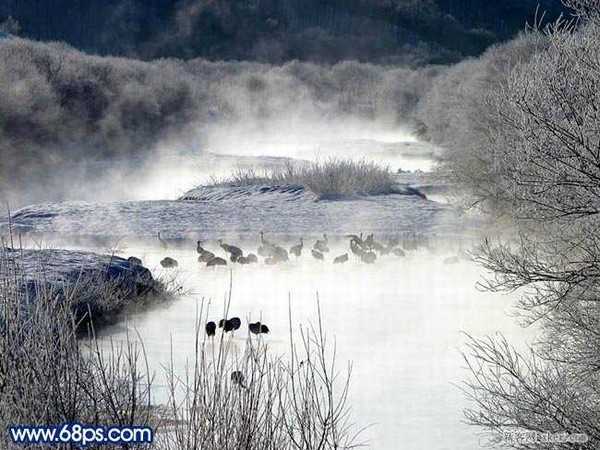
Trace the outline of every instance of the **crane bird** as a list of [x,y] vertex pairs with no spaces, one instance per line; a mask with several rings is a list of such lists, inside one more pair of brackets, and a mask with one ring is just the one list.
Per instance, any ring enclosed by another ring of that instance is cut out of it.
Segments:
[[362,231],[359,236],[353,234],[345,235],[345,237],[350,238],[351,242],[353,241],[358,245],[361,247],[364,247],[363,235]]
[[373,264],[377,258],[377,256],[375,253],[371,251],[366,251],[368,252],[363,252],[363,254],[361,256],[361,260],[365,263],[369,264]]
[[265,257],[273,257],[277,250],[277,245],[269,241],[264,238],[264,233],[262,230],[260,233],[260,240],[261,244],[258,249],[258,255]]
[[258,335],[259,334],[268,334],[270,331],[268,327],[260,322],[255,322],[257,323],[250,323],[249,326],[249,331],[254,334]]
[[205,328],[206,334],[210,337],[215,336],[216,330],[216,326],[215,322],[211,321],[209,321],[208,323],[207,321]]
[[350,249],[353,254],[359,257],[363,257],[362,256],[365,252],[363,249],[362,245],[359,244],[359,241],[356,241],[353,237],[350,242]]
[[312,249],[311,252],[312,255],[315,259],[320,260],[324,260],[324,255],[319,251],[315,249]]
[[279,246],[275,245],[272,250],[270,256],[265,259],[265,263],[269,265],[273,265],[289,261],[288,251]]
[[379,250],[384,247],[379,243],[374,240],[374,234],[372,233],[367,236],[368,237],[364,240],[364,244],[363,247],[365,247],[370,250],[375,250],[379,251]]
[[225,332],[228,332],[236,330],[240,328],[241,326],[241,321],[238,317],[234,317],[230,319],[221,319],[219,322],[219,328],[223,328]]
[[224,243],[223,243],[222,239],[219,239],[218,242],[220,246],[223,250],[231,255],[231,260],[232,262],[236,262],[239,258],[243,256],[243,251],[238,247]]
[[258,262],[258,260],[257,256],[251,253],[246,256],[247,257],[242,256],[238,258],[237,262],[244,265],[256,263]]
[[323,239],[321,240],[317,240],[312,248],[322,253],[329,252],[328,243],[328,239],[326,234],[323,234]]
[[334,259],[333,263],[336,264],[341,264],[346,262],[350,259],[349,258],[347,253],[344,254],[339,256]]
[[304,246],[303,238],[301,236],[300,241],[300,243],[291,247],[289,252],[297,257],[300,257]]
[[245,382],[245,378],[241,371],[233,371],[230,376],[232,383],[246,389],[246,387],[244,383]]
[[209,251],[205,250],[199,255],[198,260],[200,262],[204,262],[208,263],[210,261],[215,258],[215,254]]
[[207,262],[206,266],[208,267],[217,266],[223,266],[227,265],[227,261],[222,258],[218,257],[214,257],[208,261]]

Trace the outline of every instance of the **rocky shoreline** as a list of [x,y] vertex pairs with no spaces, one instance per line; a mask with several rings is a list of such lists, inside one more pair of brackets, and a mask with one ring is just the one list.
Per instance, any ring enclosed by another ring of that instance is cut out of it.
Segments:
[[33,304],[39,297],[50,298],[58,298],[62,301],[69,301],[77,319],[87,323],[92,319],[95,325],[111,322],[125,307],[151,294],[160,293],[162,287],[147,268],[126,259],[112,255],[102,255],[89,252],[54,249],[22,249],[2,248],[0,252],[0,281],[6,286],[12,286],[17,289],[24,304]]

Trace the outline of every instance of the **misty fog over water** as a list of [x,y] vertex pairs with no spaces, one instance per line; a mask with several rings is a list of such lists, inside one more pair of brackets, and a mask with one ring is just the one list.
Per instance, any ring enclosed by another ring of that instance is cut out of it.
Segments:
[[[465,333],[476,336],[499,334],[524,345],[534,339],[535,329],[520,327],[513,308],[518,292],[501,297],[478,289],[476,284],[489,274],[471,260],[470,251],[483,237],[498,231],[484,213],[462,210],[443,163],[449,159],[479,157],[459,150],[486,144],[483,94],[492,84],[500,82],[517,62],[528,61],[548,43],[530,34],[465,53],[472,56],[451,65],[437,63],[439,55],[463,55],[450,47],[415,47],[403,57],[380,58],[378,63],[333,58],[288,60],[282,55],[295,52],[293,42],[275,46],[273,39],[253,43],[252,51],[264,55],[255,61],[219,60],[187,57],[190,41],[175,45],[176,33],[147,40],[139,54],[158,55],[177,46],[176,57],[136,59],[134,48],[119,48],[119,57],[94,55],[60,42],[42,42],[8,35],[0,37],[0,210],[10,209],[10,219],[0,221],[0,231],[27,248],[81,250],[127,258],[134,255],[157,278],[180,288],[171,300],[149,306],[131,303],[116,322],[98,331],[102,348],[111,352],[113,342],[141,339],[154,380],[153,407],[169,401],[163,373],[170,363],[183,380],[193,358],[198,310],[205,308],[200,323],[222,318],[230,294],[229,316],[240,316],[243,325],[232,337],[234,355],[243,353],[248,335],[247,323],[259,320],[269,326],[270,333],[261,337],[273,353],[284,355],[289,351],[289,313],[294,337],[299,325],[315,324],[319,307],[328,337],[335,345],[338,367],[353,366],[349,399],[353,421],[366,430],[359,440],[374,449],[481,449],[480,430],[463,424],[463,409],[470,405],[458,386],[464,378]],[[321,197],[306,186],[268,185],[234,185],[232,174],[269,174],[336,160],[375,163],[394,181],[386,192]],[[262,256],[257,264],[244,266],[227,260],[228,267],[209,267],[198,261],[197,243],[228,260],[218,239],[256,254],[261,242],[260,234],[287,249],[304,238],[303,256],[273,266]],[[398,238],[397,253],[379,253],[374,264],[365,264],[352,251],[348,234],[370,235],[383,244]],[[181,2],[175,22],[192,26],[205,20],[196,1]],[[460,23],[452,30],[471,39],[490,35]],[[310,252],[316,240],[326,238],[330,249],[320,260]],[[166,257],[175,258],[178,267],[169,270],[160,263]],[[346,264],[333,264],[333,257],[349,254]],[[229,48],[230,55],[246,54],[249,50]],[[419,57],[431,63],[423,66],[413,62]],[[282,50],[280,55],[264,56],[273,49]],[[217,51],[207,43],[208,54]]]
[[[287,350],[289,296],[294,321],[307,324],[315,320],[317,293],[328,335],[336,341],[338,361],[343,367],[348,360],[353,364],[351,399],[353,418],[363,426],[373,425],[361,436],[374,448],[435,449],[479,449],[477,434],[461,422],[461,410],[467,404],[457,386],[462,374],[460,350],[463,343],[462,330],[478,335],[499,331],[520,338],[527,335],[508,314],[511,299],[497,299],[477,291],[474,286],[482,274],[478,268],[464,259],[449,265],[445,260],[459,255],[469,245],[457,220],[441,248],[420,249],[403,258],[383,257],[372,267],[353,260],[342,266],[331,265],[331,258],[348,251],[346,239],[339,235],[326,262],[315,261],[310,255],[311,241],[326,229],[311,229],[303,257],[282,267],[258,266],[208,269],[198,263],[193,240],[184,248],[161,249],[153,236],[160,230],[170,238],[167,216],[141,230],[146,243],[136,243],[136,214],[115,215],[111,224],[101,211],[103,223],[93,224],[94,210],[103,211],[95,202],[176,200],[194,186],[227,176],[238,168],[266,169],[284,167],[287,162],[320,161],[331,157],[371,160],[394,170],[431,172],[441,149],[431,144],[420,142],[408,120],[404,125],[381,117],[369,118],[357,112],[337,117],[330,103],[320,104],[317,96],[304,99],[291,87],[257,97],[258,105],[250,98],[234,119],[209,121],[188,132],[186,140],[164,138],[149,153],[95,161],[70,161],[60,165],[56,174],[48,173],[48,188],[67,200],[84,200],[83,206],[56,205],[62,212],[56,217],[42,218],[45,212],[57,209],[52,205],[35,207],[31,222],[42,245],[52,245],[52,235],[59,233],[62,248],[78,248],[69,238],[81,234],[110,235],[112,244],[85,248],[102,253],[117,251],[120,256],[138,256],[154,275],[176,276],[187,293],[166,305],[133,314],[100,334],[107,345],[138,333],[145,345],[149,363],[157,379],[153,400],[157,404],[166,401],[165,387],[159,382],[172,356],[177,373],[183,376],[194,347],[196,313],[202,300],[210,303],[209,316],[217,320],[222,313],[230,275],[233,279],[231,314],[239,315],[244,322],[259,319],[268,324],[272,332],[264,339],[275,352],[285,354]],[[244,241],[237,242],[236,233],[229,234],[236,244],[256,251],[259,229],[238,226]],[[167,255],[180,262],[177,271],[163,270],[158,262]],[[406,208],[437,208],[433,202],[407,200]],[[363,230],[352,223],[336,223],[336,217],[329,218],[337,227],[357,233]],[[219,236],[218,228],[210,232],[209,249],[220,251],[214,240]],[[243,327],[233,341],[242,350],[246,334]],[[393,219],[385,225],[390,236],[401,231]],[[417,220],[409,226],[413,233],[428,233]],[[276,231],[275,240],[289,229],[269,229],[273,223],[263,224],[267,231]],[[236,227],[236,214],[231,212],[229,227]],[[202,228],[195,227],[198,237],[209,236]],[[345,206],[350,213],[356,203],[348,201]],[[39,204],[43,194],[38,191],[33,196]],[[300,236],[286,237],[290,245]],[[16,210],[16,222],[19,226],[21,212]],[[263,100],[279,104],[259,105]],[[277,220],[285,224],[285,215]]]
[[[332,265],[332,257],[348,252],[347,241],[342,235],[332,235],[331,251],[322,262],[311,257],[309,249],[321,230],[305,233],[306,247],[303,256],[279,267],[264,265],[208,268],[198,262],[193,238],[187,241],[170,240],[171,247],[162,249],[154,235],[167,220],[133,231],[135,215],[115,215],[112,222],[89,223],[96,207],[101,211],[104,206],[88,202],[81,206],[81,217],[74,215],[80,206],[65,204],[55,218],[52,205],[24,209],[44,245],[86,249],[102,253],[113,252],[122,257],[138,256],[154,275],[176,280],[186,292],[167,304],[137,311],[133,307],[119,323],[100,332],[101,341],[107,346],[134,336],[141,338],[156,382],[152,400],[158,405],[167,401],[166,387],[161,381],[166,366],[172,360],[177,374],[184,377],[194,351],[196,318],[202,302],[208,307],[207,319],[218,320],[223,314],[231,278],[233,286],[229,316],[241,316],[244,324],[232,340],[237,352],[242,352],[247,334],[245,322],[260,320],[272,330],[264,339],[272,350],[284,356],[288,350],[288,313],[291,306],[293,323],[315,323],[318,297],[328,336],[336,342],[338,364],[353,363],[351,394],[353,417],[363,426],[370,426],[361,437],[376,449],[395,449],[401,442],[404,449],[479,449],[479,436],[462,422],[461,411],[467,404],[458,387],[463,371],[460,351],[464,342],[462,331],[478,335],[500,332],[523,341],[532,333],[519,327],[511,315],[512,298],[499,298],[477,291],[475,286],[483,272],[463,255],[473,242],[458,221],[447,226],[444,238],[427,229],[417,213],[405,230],[392,220],[387,223],[387,233],[416,232],[426,240],[421,248],[406,251],[407,257],[381,256],[375,265],[366,265],[353,258],[345,265]],[[375,159],[394,168],[429,171],[435,164],[433,158],[438,150],[399,128],[382,130],[341,123],[332,130],[316,129],[312,139],[301,140],[282,129],[250,133],[245,141],[241,134],[215,134],[208,154],[196,156],[177,154],[158,167],[150,168],[127,190],[114,195],[150,200],[175,199],[204,176],[226,174],[239,166],[262,167],[282,165],[288,158],[317,159],[324,156],[318,152],[320,144],[335,156]],[[239,232],[227,234],[228,241],[254,253],[259,244],[258,229],[239,226]],[[302,235],[293,231],[298,225],[291,220],[287,230],[268,222],[263,225],[272,238],[289,247]],[[195,228],[197,238],[208,238],[205,247],[218,254],[222,253],[214,239],[222,236],[210,226],[211,231]],[[432,200],[407,200],[406,207],[418,210],[436,207]],[[177,269],[165,269],[158,263],[167,255],[180,263]],[[102,246],[89,245],[91,229],[98,238],[105,236]],[[345,231],[359,227],[358,222],[340,224]],[[350,211],[362,203],[350,200],[344,203]],[[238,216],[233,214],[227,227],[234,227]],[[166,237],[189,237],[166,231]],[[24,223],[17,210],[15,223]],[[43,219],[44,210],[52,214]]]

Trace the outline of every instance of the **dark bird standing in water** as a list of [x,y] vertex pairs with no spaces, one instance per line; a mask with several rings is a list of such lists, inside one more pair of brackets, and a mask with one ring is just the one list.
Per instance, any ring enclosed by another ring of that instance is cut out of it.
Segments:
[[239,258],[243,256],[243,254],[242,250],[238,247],[224,243],[223,243],[222,239],[219,239],[218,242],[220,246],[223,250],[231,255],[230,257],[232,262],[236,262]]
[[228,332],[236,330],[240,328],[241,326],[241,321],[238,317],[234,317],[226,320],[222,318],[219,322],[219,328],[223,328],[225,332]]
[[290,253],[296,256],[296,257],[300,257],[303,249],[303,239],[301,236],[300,241],[300,243],[290,248]]
[[271,250],[270,256],[265,259],[265,263],[269,265],[273,265],[289,261],[288,252],[283,248],[279,246],[273,246]]
[[262,230],[260,233],[260,240],[261,244],[258,249],[258,254],[261,256],[265,257],[269,257],[273,256],[274,250],[275,245],[264,238],[264,233]]
[[360,248],[364,247],[363,234],[361,231],[360,236],[359,236],[352,234],[347,235],[344,237],[350,238],[351,242],[354,241]]
[[237,262],[240,264],[244,265],[256,263],[258,262],[258,258],[254,254],[250,253],[246,257],[242,256],[238,258]]
[[320,251],[313,249],[312,248],[311,252],[312,256],[316,259],[319,260],[324,260],[324,256]]
[[314,245],[313,248],[318,251],[322,253],[329,252],[328,243],[328,239],[326,234],[323,234],[323,239],[321,240],[317,240]]
[[174,259],[169,257],[167,257],[160,261],[161,266],[165,268],[173,268],[178,266],[178,262]]
[[246,387],[244,383],[245,379],[245,378],[241,371],[233,371],[231,374],[231,381],[235,384],[245,389],[246,389]]
[[361,260],[365,263],[369,264],[373,264],[377,258],[376,254],[374,252],[368,251],[369,252],[364,252],[361,256]]
[[335,264],[339,264],[347,262],[349,260],[348,255],[347,253],[346,253],[335,258],[333,262]]
[[280,262],[284,262],[289,260],[288,251],[283,248],[279,246],[275,246],[274,249],[274,255],[272,255],[280,261]]
[[214,257],[208,261],[206,265],[208,266],[206,267],[219,266],[223,266],[227,265],[227,262],[222,258],[218,257]]
[[208,263],[210,261],[215,258],[215,254],[209,251],[205,250],[199,255],[198,260],[200,262],[204,262]]
[[363,257],[362,256],[365,252],[360,244],[355,239],[351,239],[350,244],[350,249],[353,254],[359,257]]
[[257,323],[250,323],[249,325],[249,329],[251,333],[256,334],[268,334],[270,331],[268,327],[260,322],[255,322]]
[[210,321],[206,324],[205,328],[206,334],[210,337],[215,336],[216,330],[216,326],[215,322],[211,321]]

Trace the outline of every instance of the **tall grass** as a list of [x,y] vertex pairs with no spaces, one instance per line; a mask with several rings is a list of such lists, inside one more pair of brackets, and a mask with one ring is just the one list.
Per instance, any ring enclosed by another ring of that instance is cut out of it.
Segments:
[[212,186],[228,186],[239,187],[255,185],[301,185],[323,199],[355,195],[375,195],[391,193],[395,182],[393,174],[389,167],[380,165],[363,159],[358,161],[349,159],[330,158],[324,161],[301,164],[289,163],[283,167],[262,171],[252,168],[242,168],[235,171],[227,179],[213,179]]
[[[350,420],[348,398],[351,367],[344,373],[336,369],[335,352],[329,352],[319,312],[316,327],[300,329],[300,344],[296,344],[290,327],[290,352],[287,356],[274,354],[262,338],[247,338],[244,348],[239,350],[231,339],[221,335],[214,344],[200,334],[202,319],[197,320],[196,351],[184,377],[178,376],[172,364],[166,369],[169,403],[166,413],[172,424],[168,431],[159,435],[158,446],[167,450],[192,449],[238,449],[242,448],[261,449],[348,449],[357,447],[360,432]],[[232,371],[240,371],[245,378],[243,387],[231,379]]]
[[[231,336],[219,333],[212,339],[204,335],[205,309],[201,308],[197,318],[196,343],[191,365],[183,376],[171,360],[164,371],[169,393],[167,404],[153,404],[154,376],[150,371],[143,344],[140,339],[128,336],[123,344],[98,340],[90,324],[88,339],[79,339],[80,323],[72,306],[78,302],[76,290],[68,290],[69,295],[60,295],[41,280],[35,301],[23,289],[24,275],[18,265],[0,252],[0,365],[0,431],[14,424],[58,425],[69,421],[93,425],[152,426],[157,432],[152,448],[163,450],[270,449],[348,449],[356,446],[357,433],[349,419],[348,396],[350,368],[343,375],[335,366],[335,351],[330,353],[320,318],[314,328],[300,329],[300,342],[298,346],[290,327],[290,356],[276,355],[263,339],[249,336],[242,351]],[[232,371],[240,371],[244,377],[243,387],[231,379]],[[1,448],[22,448],[11,443],[5,434]]]

